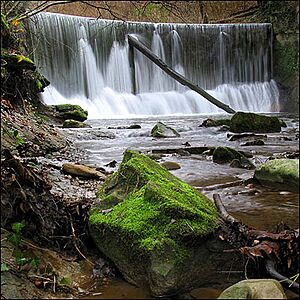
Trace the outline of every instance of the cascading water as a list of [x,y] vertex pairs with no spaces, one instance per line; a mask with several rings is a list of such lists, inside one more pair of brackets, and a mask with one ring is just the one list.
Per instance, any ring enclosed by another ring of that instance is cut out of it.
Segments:
[[235,110],[261,112],[275,112],[279,110],[279,94],[276,84],[272,78],[272,62],[271,58],[272,48],[272,31],[271,24],[248,24],[210,25],[158,24],[102,20],[49,13],[41,13],[32,17],[29,22],[35,61],[39,69],[51,82],[42,95],[43,100],[48,104],[71,103],[80,105],[89,111],[89,118],[105,118],[160,115],[201,114],[224,113],[201,96],[175,81],[155,65],[139,51],[134,49],[137,95],[131,93],[132,86],[129,59],[129,49],[126,34],[133,34],[172,68],[219,100],[227,104]]

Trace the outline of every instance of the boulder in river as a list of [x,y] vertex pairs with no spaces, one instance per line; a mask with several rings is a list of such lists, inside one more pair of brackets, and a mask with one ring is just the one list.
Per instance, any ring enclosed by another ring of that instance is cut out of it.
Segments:
[[213,152],[213,162],[220,164],[231,163],[231,167],[236,167],[250,169],[254,169],[255,167],[249,159],[245,156],[243,152],[241,152],[229,147],[223,147],[219,146],[221,147],[216,147],[214,151]]
[[68,120],[65,120],[62,126],[64,128],[91,128],[91,126],[82,122],[70,119],[66,119]]
[[251,279],[247,280],[243,280],[229,287],[221,293],[218,299],[287,299],[287,298],[281,285],[280,282],[274,279]]
[[[127,150],[119,169],[105,181],[97,196],[102,199],[92,205],[90,212],[89,225],[90,233],[100,251],[113,261],[126,280],[135,285],[149,288],[152,295],[156,297],[173,295],[201,284],[205,284],[218,277],[217,270],[232,261],[219,249],[219,245],[210,242],[213,238],[212,233],[216,232],[218,225],[218,213],[212,201],[192,187],[179,179],[149,157],[131,150]],[[217,243],[221,241],[212,240]]]
[[282,189],[282,188],[294,191],[298,191],[299,187],[299,159],[274,159],[268,161],[260,166],[255,170],[254,177],[262,184],[272,186],[276,186]]
[[181,136],[180,135],[176,130],[171,127],[168,126],[161,122],[157,122],[151,131],[151,135],[152,137],[161,138],[177,137]]
[[273,132],[281,132],[282,123],[277,117],[273,116],[266,116],[253,113],[240,112],[236,112],[232,117],[230,123],[230,131],[237,133],[248,132],[264,133]]
[[86,120],[89,113],[78,105],[68,104],[60,104],[58,105],[51,105],[51,107],[53,107],[58,114],[58,117],[62,118],[64,120],[71,119],[82,122]]

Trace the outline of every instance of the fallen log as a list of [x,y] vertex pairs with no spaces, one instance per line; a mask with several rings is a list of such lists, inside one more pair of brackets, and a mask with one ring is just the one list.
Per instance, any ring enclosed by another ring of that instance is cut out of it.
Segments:
[[169,75],[177,81],[183,85],[188,87],[196,92],[202,96],[207,100],[218,107],[229,113],[234,115],[235,111],[227,105],[221,102],[209,94],[204,90],[187,79],[177,72],[171,68],[156,55],[144,45],[135,38],[129,35],[128,36],[128,42],[130,47],[134,47],[147,57],[154,63]]
[[229,225],[229,231],[221,233],[219,236],[222,240],[228,241],[236,249],[226,250],[231,252],[238,251],[244,255],[256,262],[260,261],[262,264],[257,264],[258,266],[263,265],[264,269],[258,271],[266,273],[262,275],[270,276],[280,281],[286,288],[290,289],[294,292],[299,292],[299,283],[287,278],[299,272],[299,229],[291,230],[286,230],[276,233],[258,230],[249,227],[233,217],[226,210],[220,198],[219,194],[213,194],[213,199],[222,220]]

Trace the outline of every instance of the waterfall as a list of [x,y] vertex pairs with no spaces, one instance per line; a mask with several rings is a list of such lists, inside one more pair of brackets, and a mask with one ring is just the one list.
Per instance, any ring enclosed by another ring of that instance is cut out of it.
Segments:
[[178,24],[111,21],[49,13],[40,13],[30,18],[29,25],[34,60],[40,72],[52,82],[41,95],[45,103],[50,104],[69,103],[78,104],[89,111],[89,118],[105,118],[162,115],[216,114],[224,112],[193,91],[177,82],[154,64],[139,51],[134,50],[134,59],[137,95],[131,93],[132,86],[129,62],[129,51],[127,34],[133,34],[167,64],[179,73],[237,111],[268,112],[279,112],[279,94],[276,83],[272,78],[272,24]]

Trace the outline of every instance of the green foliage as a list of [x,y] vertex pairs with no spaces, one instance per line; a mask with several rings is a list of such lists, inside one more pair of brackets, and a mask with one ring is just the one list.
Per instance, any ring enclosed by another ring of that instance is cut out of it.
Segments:
[[16,222],[12,224],[12,231],[13,231],[8,237],[8,241],[10,241],[15,247],[13,254],[15,258],[16,262],[16,264],[21,266],[30,263],[32,267],[36,269],[39,265],[40,263],[40,259],[38,258],[27,258],[25,254],[21,249],[20,246],[22,238],[22,231],[25,226],[25,222],[24,220],[21,222]]
[[293,29],[297,29],[296,14],[296,9],[283,0],[264,1],[264,3],[261,7],[257,15],[258,19],[262,22],[268,22],[273,23],[274,27],[278,27],[282,31]]
[[13,233],[11,233],[8,237],[8,239],[18,250],[19,248],[22,237],[21,234],[22,229],[25,227],[25,222],[23,221],[21,222],[17,222],[12,224],[12,227]]
[[59,280],[59,284],[62,285],[71,285],[72,281],[69,277],[63,277]]
[[1,263],[1,272],[9,271],[9,268],[7,264],[3,263]]
[[9,136],[16,140],[17,147],[18,145],[22,145],[26,142],[25,141],[19,134],[18,130],[10,130],[8,133]]

